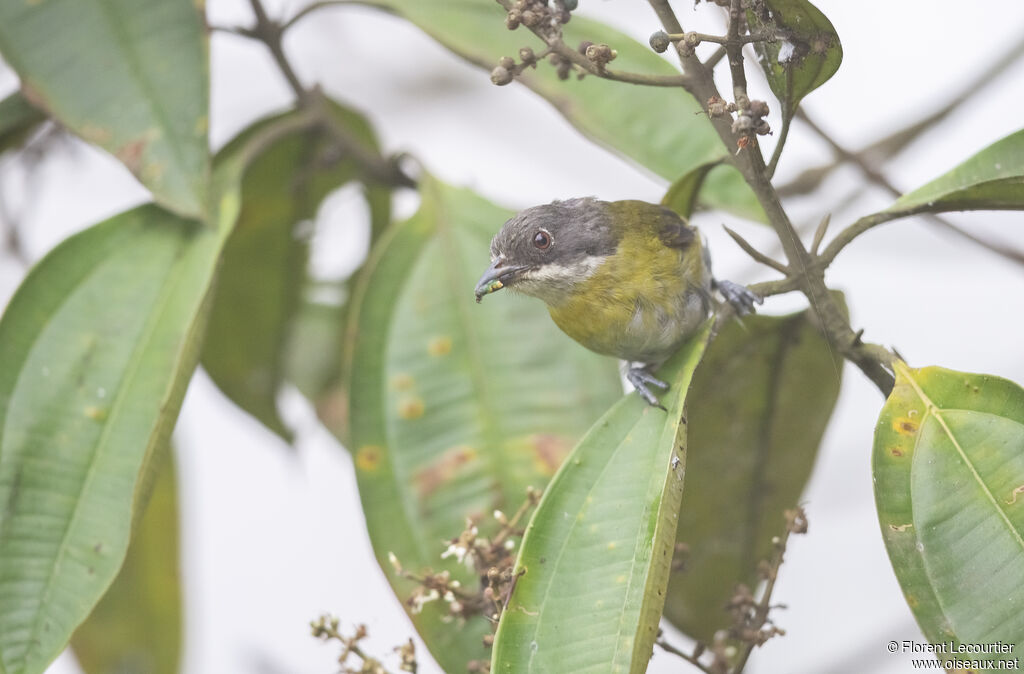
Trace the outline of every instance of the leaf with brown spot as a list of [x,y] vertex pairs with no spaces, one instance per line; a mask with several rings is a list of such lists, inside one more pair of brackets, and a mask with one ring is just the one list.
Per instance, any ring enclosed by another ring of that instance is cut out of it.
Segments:
[[21,1],[0,2],[0,53],[21,78],[24,97],[75,133],[115,155],[153,194],[156,201],[176,213],[191,217],[208,215],[207,201],[210,163],[206,125],[198,122],[208,114],[208,47],[203,15],[189,0],[77,0],[61,2],[29,2]]
[[[524,500],[527,486],[543,487],[549,477],[528,438],[559,434],[572,442],[622,393],[615,361],[586,351],[565,337],[552,322],[542,302],[504,292],[479,305],[474,302],[473,285],[489,261],[489,240],[511,214],[468,191],[452,188],[425,174],[420,183],[421,209],[407,221],[395,224],[377,240],[353,290],[343,368],[349,372],[350,448],[377,447],[384,453],[376,470],[358,470],[359,490],[375,554],[400,600],[406,600],[413,584],[395,573],[386,556],[393,551],[405,568],[447,570],[466,587],[477,587],[478,579],[453,559],[442,560],[443,544],[463,530],[467,517],[500,509],[513,512]],[[468,660],[488,658],[480,638],[492,628],[482,616],[455,630],[439,621],[440,601],[411,616],[422,637],[445,671],[464,671]],[[409,414],[411,398],[422,401],[417,414]],[[432,339],[444,337],[444,348],[429,349]],[[364,462],[361,448],[355,458],[357,466]]]

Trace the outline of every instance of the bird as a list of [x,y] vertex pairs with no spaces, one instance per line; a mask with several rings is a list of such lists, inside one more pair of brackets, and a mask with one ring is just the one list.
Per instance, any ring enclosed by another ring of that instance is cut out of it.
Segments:
[[505,222],[490,244],[490,263],[475,286],[476,302],[504,287],[544,301],[555,324],[567,335],[590,350],[627,361],[626,378],[649,405],[663,408],[650,387],[667,390],[669,385],[652,374],[702,325],[713,309],[715,291],[741,315],[752,313],[763,298],[742,285],[713,277],[706,245],[696,228],[668,207],[637,200],[603,201],[590,196],[556,201],[524,209]]

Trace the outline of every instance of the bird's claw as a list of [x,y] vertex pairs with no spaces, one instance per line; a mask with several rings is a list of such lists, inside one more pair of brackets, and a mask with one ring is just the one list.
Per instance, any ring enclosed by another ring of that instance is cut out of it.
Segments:
[[729,304],[733,306],[737,314],[741,316],[751,314],[755,312],[755,304],[762,304],[763,298],[743,285],[726,280],[716,280],[715,287]]
[[643,367],[635,367],[629,369],[626,374],[627,380],[633,385],[635,389],[647,403],[663,410],[667,410],[659,401],[647,386],[654,386],[664,390],[669,389],[669,384],[655,377]]

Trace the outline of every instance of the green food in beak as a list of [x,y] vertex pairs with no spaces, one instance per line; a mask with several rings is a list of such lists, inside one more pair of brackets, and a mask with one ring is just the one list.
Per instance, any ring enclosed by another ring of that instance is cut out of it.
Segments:
[[487,269],[476,284],[475,293],[476,301],[479,303],[485,295],[495,292],[501,289],[528,267],[522,266],[506,266],[504,258],[499,257]]

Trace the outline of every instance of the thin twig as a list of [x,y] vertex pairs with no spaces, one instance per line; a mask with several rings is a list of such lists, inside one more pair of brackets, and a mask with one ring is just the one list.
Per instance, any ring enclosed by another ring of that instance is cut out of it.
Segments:
[[713,670],[707,665],[700,662],[698,658],[679,649],[673,646],[661,636],[656,640],[655,644],[667,652],[677,656],[685,660],[707,674],[714,674]]
[[382,157],[375,151],[367,147],[347,129],[329,109],[329,102],[318,89],[307,88],[302,83],[288,59],[283,48],[284,25],[270,18],[265,9],[261,0],[249,0],[257,22],[251,29],[242,29],[241,34],[260,41],[267,47],[280,71],[295,95],[299,107],[314,111],[341,151],[355,160],[370,178],[392,186],[415,187],[415,181],[403,172],[397,164]]
[[789,268],[785,265],[764,254],[756,249],[739,234],[727,226],[723,225],[725,230],[741,248],[745,252],[755,260],[780,272],[786,275],[790,274]]
[[720,46],[705,60],[703,64],[705,68],[712,69],[720,62],[722,58],[726,56],[726,51],[724,47]]
[[810,249],[810,253],[813,257],[817,255],[821,244],[829,226],[831,217],[831,214],[826,214],[821,221],[815,231]]
[[[869,161],[881,162],[898,154],[927,131],[934,127],[955,111],[964,103],[975,99],[978,93],[1020,59],[1024,54],[1024,40],[1013,45],[975,78],[966,83],[961,89],[950,96],[946,104],[911,124],[851,154]],[[779,188],[780,193],[788,195],[807,193],[817,188],[825,178],[833,172],[841,162],[832,163],[807,169],[791,182]]]
[[771,158],[766,168],[767,177],[770,179],[774,176],[776,169],[781,157],[782,152],[787,140],[791,124],[792,116],[787,114],[783,114],[782,125],[778,139]]
[[[836,141],[812,119],[802,111],[797,114],[803,122],[832,148],[837,157],[852,164],[858,168],[868,181],[888,191],[892,196],[898,197],[904,193],[891,183],[885,176],[872,166],[868,162],[863,155],[851,152]],[[989,241],[965,230],[936,214],[926,214],[926,219],[934,224],[951,231],[990,251],[1018,264],[1024,265],[1024,253]]]

